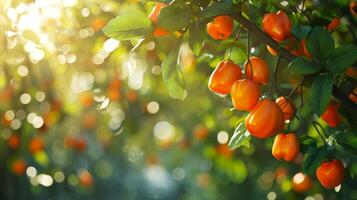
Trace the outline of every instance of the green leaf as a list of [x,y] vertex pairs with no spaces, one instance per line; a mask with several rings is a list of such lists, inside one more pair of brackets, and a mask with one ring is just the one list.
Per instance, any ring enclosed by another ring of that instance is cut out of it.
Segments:
[[337,144],[338,144],[345,150],[355,155],[357,155],[357,136],[355,135],[351,132],[341,132],[338,134],[334,135],[333,139],[335,140]]
[[129,8],[124,11],[123,10],[122,14],[109,21],[109,23],[104,27],[103,31],[106,36],[119,40],[126,40],[137,39],[142,37],[152,32],[151,23],[151,22],[148,18],[144,13],[137,9],[131,8]]
[[228,15],[232,13],[233,12],[232,5],[233,5],[231,1],[225,1],[223,2],[215,2],[213,3],[201,12],[200,15],[199,15],[202,20],[210,18],[221,15]]
[[290,71],[295,74],[310,74],[315,73],[319,71],[320,71],[320,67],[309,61],[301,57],[295,57],[291,62],[288,67],[289,67]]
[[186,90],[185,89],[185,84],[184,80],[183,75],[180,68],[179,59],[180,46],[181,42],[179,42],[175,45],[174,45],[166,58],[162,64],[162,73],[165,84],[168,89],[170,97],[175,99],[184,100],[187,94]]
[[312,146],[316,146],[316,139],[312,137],[305,135],[299,138],[300,144],[300,150],[303,154],[304,153],[308,152],[311,147]]
[[[233,61],[234,63],[238,64],[242,64],[247,60],[247,56],[245,52],[240,48],[235,46],[235,47],[232,48],[231,54],[229,59]],[[225,53],[225,58],[228,59],[230,50],[230,47]]]
[[160,14],[158,18],[158,26],[168,30],[173,31],[180,30],[189,26],[191,19],[191,18],[193,14],[191,9],[188,5],[180,6],[175,5],[171,5],[161,9]]
[[324,112],[327,106],[332,92],[333,84],[333,79],[330,75],[326,74],[316,77],[312,84],[311,91],[313,102],[312,101],[314,113],[315,112],[319,117]]
[[328,154],[328,152],[326,148],[324,147],[316,148],[318,147],[311,145],[307,153],[305,155],[303,165],[303,172],[309,175],[313,175],[318,167],[326,158]]
[[329,51],[330,51],[335,48],[333,39],[330,33],[324,28],[319,26],[315,26],[312,30],[307,39],[307,47],[308,51],[312,54],[312,57],[317,59],[320,60],[326,60],[328,59]]
[[193,24],[190,29],[189,42],[190,46],[192,50],[195,55],[199,55],[204,43],[205,36],[206,24],[201,22],[197,22]]
[[301,40],[302,39],[306,38],[312,29],[312,27],[310,26],[293,26],[292,31],[291,29],[292,34],[296,36],[297,38]]
[[250,134],[246,129],[244,122],[241,122],[236,128],[232,137],[229,142],[229,147],[232,151],[233,150],[243,145],[249,145],[249,140],[251,139],[251,135]]
[[330,51],[329,57],[330,61],[327,64],[327,69],[335,73],[339,73],[343,72],[354,63],[357,59],[357,47],[352,45],[344,45],[346,46],[341,46],[337,48]]

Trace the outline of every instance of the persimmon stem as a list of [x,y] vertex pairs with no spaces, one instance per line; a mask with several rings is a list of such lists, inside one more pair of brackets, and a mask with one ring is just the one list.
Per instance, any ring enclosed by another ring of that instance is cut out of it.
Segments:
[[236,42],[240,37],[240,32],[241,34],[242,27],[240,27],[240,28],[234,39],[234,40],[229,51],[228,57],[229,61],[231,56],[232,50]]
[[281,56],[279,56],[275,65],[274,74],[274,83],[273,81],[274,85],[274,93],[277,94],[278,86],[277,88],[278,80],[278,75],[279,67],[281,59]]
[[[254,76],[253,67],[250,61],[250,31],[248,28],[247,33],[247,60],[248,68],[249,66],[251,73],[251,75],[252,76],[248,77],[245,78],[250,78],[252,80]],[[245,75],[247,76],[247,72],[246,70],[248,69],[245,69]]]
[[[275,50],[277,51],[279,55],[287,61],[290,62],[296,57],[293,55],[287,50],[282,47],[274,40],[268,35],[261,30],[257,25],[249,20],[243,16],[241,12],[235,12],[230,15],[233,19],[239,23],[252,34],[256,37],[263,41],[263,43],[264,43],[270,46]],[[342,102],[344,103],[342,104],[352,110],[357,110],[357,104],[353,103],[347,96],[349,94],[344,94],[338,87],[334,86],[332,93],[336,98]]]
[[299,84],[290,92],[287,98],[290,98],[296,91],[300,86],[301,88],[304,82],[304,77]]
[[320,137],[324,143],[324,144],[327,148],[328,145],[325,138],[323,137],[315,123],[317,122],[312,122],[312,124]]
[[319,122],[315,121],[314,123],[320,127],[323,132],[326,139],[328,138],[327,134],[325,130],[321,124]]

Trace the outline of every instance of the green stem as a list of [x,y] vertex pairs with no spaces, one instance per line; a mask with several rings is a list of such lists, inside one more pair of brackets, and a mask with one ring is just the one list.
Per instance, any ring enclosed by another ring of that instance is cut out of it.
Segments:
[[315,123],[316,122],[312,122],[313,125],[321,139],[323,140],[325,147],[329,146],[328,145],[325,138],[323,137]]

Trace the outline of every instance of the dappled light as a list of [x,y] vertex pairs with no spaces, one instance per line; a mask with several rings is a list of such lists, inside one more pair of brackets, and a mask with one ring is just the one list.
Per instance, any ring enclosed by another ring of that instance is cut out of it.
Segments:
[[357,114],[357,1],[342,1],[298,0],[294,1],[188,0],[1,0],[0,5],[0,135],[0,199],[185,199],[303,199],[308,200],[339,199],[354,199],[357,195]]

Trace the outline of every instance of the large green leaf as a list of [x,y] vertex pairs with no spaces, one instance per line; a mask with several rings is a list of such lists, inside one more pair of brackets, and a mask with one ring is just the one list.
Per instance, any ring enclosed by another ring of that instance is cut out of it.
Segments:
[[303,153],[305,153],[309,151],[312,145],[316,146],[316,139],[312,137],[306,135],[299,137],[300,145],[300,151]]
[[354,63],[357,59],[357,47],[352,45],[345,45],[332,50],[329,55],[329,60],[330,60],[327,65],[327,69],[335,73],[339,73],[343,72]]
[[315,113],[319,116],[324,112],[328,104],[329,100],[331,96],[333,85],[333,79],[329,74],[325,74],[317,77],[315,79],[312,84],[311,91],[313,102],[313,109]]
[[199,55],[204,43],[205,36],[206,24],[199,21],[198,21],[191,26],[190,30],[189,43],[192,50],[196,55]]
[[250,133],[246,130],[246,128],[244,124],[244,122],[241,122],[236,128],[232,137],[229,142],[229,147],[232,151],[233,150],[243,145],[249,145],[249,141],[251,137]]
[[338,144],[345,150],[355,155],[357,155],[357,136],[351,132],[341,132],[333,136],[333,138],[336,142]]
[[232,13],[233,12],[232,5],[232,1],[226,0],[227,1],[219,2],[214,2],[200,13],[200,18],[204,20],[205,19],[210,18],[221,15],[228,15]]
[[162,73],[163,79],[169,92],[170,97],[176,99],[182,100],[186,97],[187,93],[185,89],[185,84],[182,72],[181,71],[179,61],[179,55],[181,42],[177,42],[177,44],[173,46],[170,52],[162,64]]
[[189,26],[191,19],[191,18],[193,14],[191,8],[187,5],[181,6],[175,5],[171,5],[161,9],[160,14],[158,18],[158,24],[159,26],[168,30],[173,31],[180,30]]
[[315,73],[319,71],[320,71],[320,67],[317,65],[301,57],[296,57],[296,58],[292,60],[288,67],[289,67],[290,71],[295,74],[310,74]]
[[[235,45],[232,49],[231,53],[230,52],[230,47],[225,53],[225,58],[228,59],[232,60],[234,63],[238,64],[242,64],[247,60],[247,56],[245,51],[244,51],[240,48],[236,46]],[[230,56],[229,58],[229,53],[231,54]]]
[[293,35],[294,35],[301,40],[302,39],[306,38],[312,29],[312,27],[310,26],[293,26],[293,27],[291,31]]
[[138,9],[129,8],[122,12],[122,14],[109,21],[109,23],[104,27],[103,31],[106,36],[119,40],[127,40],[140,38],[152,32],[151,23],[151,22],[148,18],[143,12]]
[[328,59],[329,52],[333,49],[335,48],[333,39],[330,33],[324,28],[319,26],[315,26],[312,30],[307,39],[307,47],[308,51],[312,54],[313,58],[319,59],[320,60],[324,60]]

